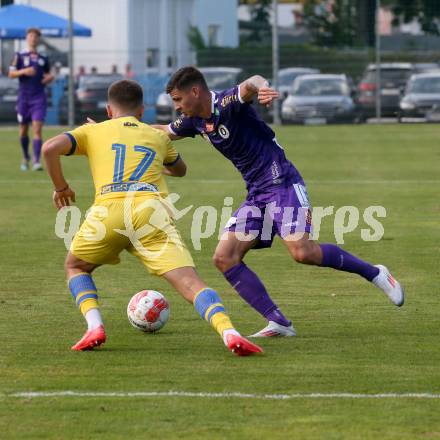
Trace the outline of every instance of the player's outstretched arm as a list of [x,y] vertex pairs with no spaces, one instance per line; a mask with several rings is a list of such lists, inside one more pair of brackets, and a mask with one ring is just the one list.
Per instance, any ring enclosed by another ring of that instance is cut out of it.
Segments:
[[63,175],[60,156],[68,154],[72,147],[71,140],[66,135],[62,134],[54,137],[48,140],[43,144],[42,151],[48,173],[49,174],[54,185],[53,200],[54,204],[57,209],[60,209],[64,206],[69,206],[71,202],[75,202],[75,193],[69,186]]
[[259,75],[255,75],[243,81],[240,85],[240,95],[241,99],[245,102],[251,102],[256,95],[260,104],[268,106],[272,104],[273,100],[279,98],[279,93],[275,90],[269,87],[268,81],[263,77]]
[[168,125],[161,125],[155,124],[157,125],[152,125],[150,126],[154,128],[160,130],[166,133],[170,139],[171,140],[177,140],[185,138],[182,136],[178,136],[172,133],[169,129]]
[[33,76],[36,74],[36,70],[34,69],[35,68],[31,66],[26,68],[20,69],[13,69],[11,68],[8,73],[8,77],[14,79],[18,78],[22,76]]
[[163,172],[163,174],[170,176],[179,177],[183,177],[186,175],[187,167],[184,161],[179,157],[179,158],[175,164],[167,166],[165,165]]

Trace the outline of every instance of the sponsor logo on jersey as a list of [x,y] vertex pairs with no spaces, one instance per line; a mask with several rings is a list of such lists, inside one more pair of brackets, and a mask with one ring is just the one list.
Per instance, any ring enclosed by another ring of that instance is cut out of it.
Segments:
[[233,95],[227,95],[222,98],[221,102],[221,106],[224,107],[225,107],[232,103],[237,101],[237,98],[235,94]]
[[222,124],[220,124],[218,128],[218,132],[220,136],[224,139],[228,139],[230,135],[229,130]]

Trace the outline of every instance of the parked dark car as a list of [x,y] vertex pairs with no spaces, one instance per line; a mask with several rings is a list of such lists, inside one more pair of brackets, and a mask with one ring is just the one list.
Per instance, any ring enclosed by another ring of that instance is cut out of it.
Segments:
[[[222,67],[206,67],[199,69],[203,74],[207,82],[209,89],[214,91],[218,91],[231,88],[240,83],[242,71],[240,68]],[[174,108],[172,100],[168,94],[164,92],[159,95],[156,102],[156,121],[160,124],[167,124],[173,120],[175,115]]]
[[406,87],[404,95],[400,102],[400,109],[398,114],[399,122],[406,118],[422,118],[432,122],[440,122],[440,72],[434,73],[417,74],[411,76]]
[[[380,87],[381,109],[381,115],[384,116],[396,117],[399,111],[399,104],[402,91],[411,75],[414,73],[414,66],[409,63],[384,63],[380,65]],[[367,68],[359,84],[358,93],[358,101],[359,119],[364,120],[370,117],[374,117],[376,113],[376,73],[377,69],[375,64],[371,64]]]
[[16,113],[16,105],[18,93],[18,80],[3,76],[0,76],[0,120],[6,122],[16,122],[17,118]]
[[356,116],[356,107],[351,95],[352,93],[348,79],[345,75],[323,74],[318,74],[314,75],[304,75],[297,78],[294,83],[292,91],[284,101],[281,110],[282,123],[321,124],[335,122],[353,122]]
[[[97,121],[102,121],[107,119],[106,105],[107,101],[107,91],[109,86],[114,82],[123,79],[123,75],[113,74],[89,74],[80,76],[75,93],[75,123],[85,122],[87,117],[89,117]],[[63,124],[67,123],[68,116],[68,94],[66,90],[60,102],[60,123]]]
[[304,67],[290,67],[288,68],[284,68],[279,70],[278,75],[278,90],[281,99],[285,99],[288,95],[292,88],[294,80],[299,76],[307,74],[318,74],[321,72],[317,69],[310,68]]

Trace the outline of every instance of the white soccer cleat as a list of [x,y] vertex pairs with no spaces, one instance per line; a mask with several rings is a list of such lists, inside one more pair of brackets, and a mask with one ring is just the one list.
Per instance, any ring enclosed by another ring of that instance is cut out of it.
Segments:
[[43,170],[43,168],[40,162],[35,162],[32,167],[32,170],[35,171],[39,171]]
[[268,325],[264,328],[255,334],[248,336],[253,338],[262,337],[289,337],[296,336],[296,332],[292,325],[288,326],[283,326],[273,321],[269,321]]
[[20,170],[24,172],[29,170],[29,162],[27,160],[23,160],[21,164],[20,165]]
[[404,304],[404,290],[396,279],[391,275],[389,271],[385,266],[381,265],[375,265],[379,270],[379,274],[371,281],[375,286],[383,290],[384,292],[393,303],[394,304],[399,307]]

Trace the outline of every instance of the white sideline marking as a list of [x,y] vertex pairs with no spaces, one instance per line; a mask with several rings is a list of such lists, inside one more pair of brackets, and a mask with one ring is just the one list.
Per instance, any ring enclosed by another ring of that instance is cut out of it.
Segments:
[[208,398],[231,398],[252,399],[275,400],[304,399],[367,399],[407,398],[424,399],[440,399],[440,394],[426,393],[381,393],[377,394],[355,393],[307,393],[285,394],[259,394],[237,393],[219,393],[197,392],[170,391],[166,392],[87,392],[65,391],[57,391],[55,392],[20,392],[8,394],[0,394],[3,397],[33,398],[56,397],[154,397],[185,397]]

